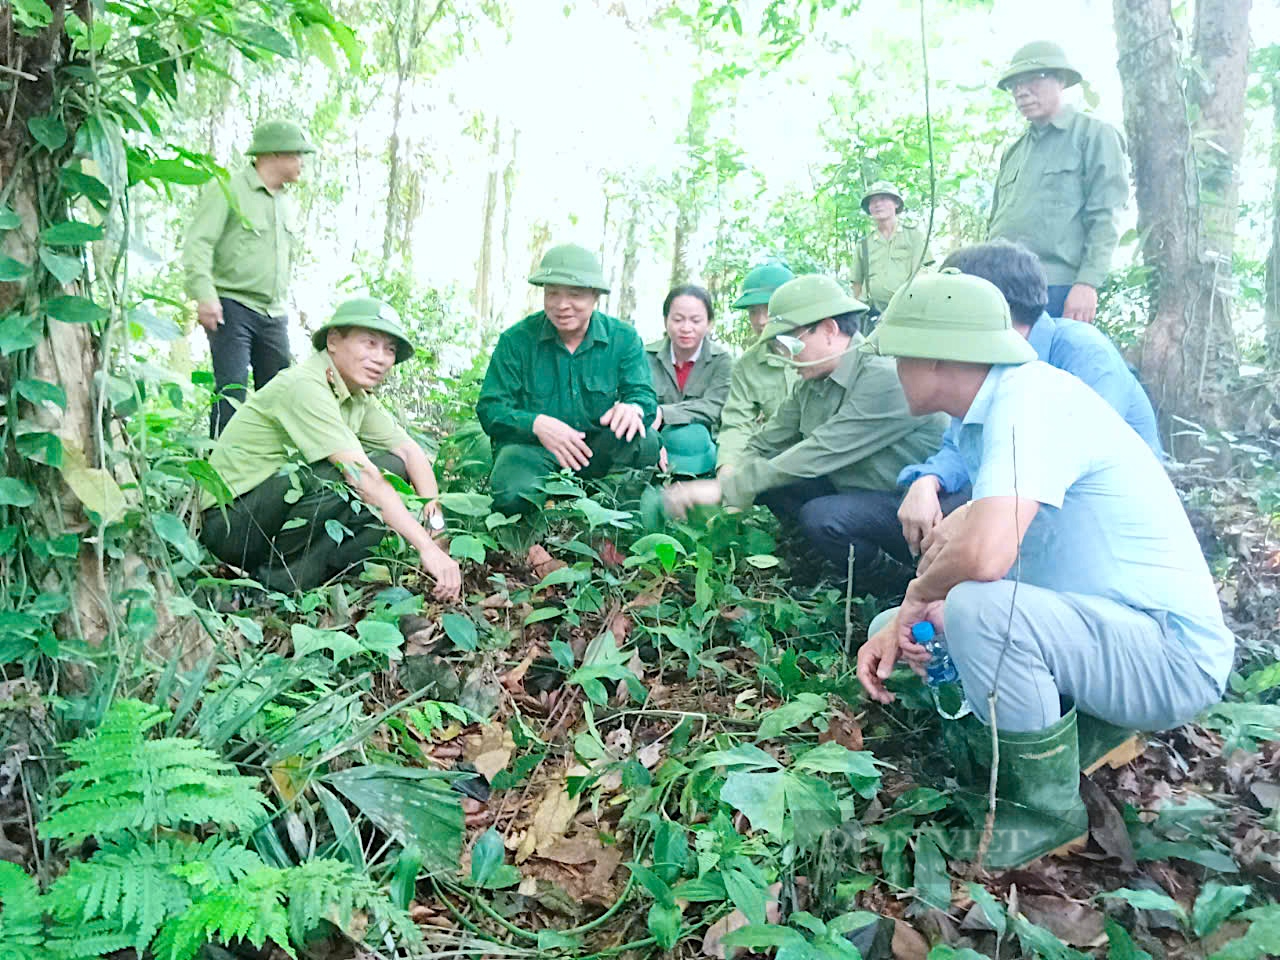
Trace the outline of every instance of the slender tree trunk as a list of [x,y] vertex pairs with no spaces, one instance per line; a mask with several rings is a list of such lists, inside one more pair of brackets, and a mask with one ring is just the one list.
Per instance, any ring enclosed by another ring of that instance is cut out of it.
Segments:
[[1271,243],[1266,263],[1264,305],[1264,322],[1267,366],[1271,371],[1280,371],[1280,72],[1274,71],[1268,76],[1274,121],[1271,155],[1274,180],[1271,215]]
[[624,235],[622,267],[619,288],[618,317],[634,324],[634,316],[636,305],[635,277],[638,266],[638,228],[640,217],[640,203],[635,201],[632,206]]
[[510,277],[510,229],[516,173],[516,163],[518,143],[518,131],[514,131],[512,135],[510,156],[502,175],[503,191],[503,212],[500,238],[502,259],[498,282],[502,291],[502,305],[504,312],[510,304],[510,291],[516,278]]
[[[1178,428],[1177,417],[1212,428],[1225,423],[1229,382],[1238,372],[1228,307],[1231,267],[1229,258],[1205,256],[1204,232],[1187,99],[1181,84],[1182,65],[1176,45],[1179,35],[1168,0],[1113,0],[1124,95],[1125,126],[1135,175],[1139,233],[1144,237],[1143,260],[1152,269],[1151,316],[1142,346],[1141,369],[1167,433]],[[1230,71],[1223,65],[1224,82],[1205,95],[1217,117],[1243,110],[1242,86],[1224,81]],[[1217,26],[1223,33],[1215,48],[1234,51],[1240,43],[1247,46],[1247,20],[1238,18]],[[1210,72],[1219,68],[1217,63],[1205,66]]]
[[501,145],[500,119],[495,119],[489,161],[483,209],[481,248],[477,266],[477,279],[473,304],[482,325],[487,324],[491,316],[490,287],[494,218],[497,202],[499,173],[498,167]]
[[700,77],[694,84],[686,128],[686,141],[687,157],[690,168],[683,178],[677,198],[677,217],[673,242],[673,252],[670,285],[674,286],[688,282],[692,271],[689,249],[692,235],[696,232],[699,220],[700,179],[698,171],[710,126],[710,108],[708,94],[710,81]]

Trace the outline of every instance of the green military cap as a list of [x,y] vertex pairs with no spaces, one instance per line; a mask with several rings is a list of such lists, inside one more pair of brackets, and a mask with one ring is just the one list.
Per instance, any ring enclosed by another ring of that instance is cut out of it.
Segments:
[[853,312],[864,312],[869,310],[868,306],[845,292],[844,288],[834,278],[819,274],[808,274],[796,278],[780,286],[771,297],[769,303],[770,321],[761,334],[760,339],[765,341],[795,329],[816,323],[826,318]]
[[314,148],[298,125],[288,121],[273,120],[261,123],[255,128],[251,143],[246,153],[251,156],[262,154],[307,154],[316,152]]
[[901,195],[892,183],[882,180],[874,183],[867,189],[861,201],[861,207],[865,213],[869,213],[869,200],[879,195],[891,196],[896,202],[896,213],[902,213],[905,208],[905,204]]
[[608,293],[609,287],[605,280],[602,268],[597,258],[591,251],[574,244],[565,244],[553,247],[544,254],[537,270],[529,278],[529,283],[538,286],[557,285],[586,288]]
[[716,448],[707,429],[699,424],[689,424],[667,429],[662,434],[662,442],[668,454],[668,465],[671,472],[696,477],[714,472],[716,464]]
[[358,327],[388,334],[396,341],[396,365],[408,359],[414,354],[414,347],[403,327],[396,311],[385,302],[372,298],[365,297],[346,300],[337,307],[332,318],[313,333],[312,342],[315,350],[325,350],[328,330],[349,327]]
[[953,361],[986,364],[1018,364],[1035,360],[1037,355],[1026,339],[1013,328],[1008,304],[1000,290],[984,278],[960,273],[956,268],[947,268],[935,274],[920,274],[895,294],[863,349],[884,356]]
[[997,86],[1002,89],[1010,89],[1013,79],[1020,75],[1044,71],[1053,71],[1061,75],[1065,86],[1069,87],[1079,83],[1082,78],[1080,72],[1071,66],[1062,47],[1050,41],[1035,41],[1025,45],[1015,52],[1009,65],[1000,77]]
[[735,309],[743,309],[758,305],[767,304],[774,291],[780,286],[794,278],[794,274],[786,264],[780,260],[771,260],[754,268],[745,276],[742,295],[731,305]]

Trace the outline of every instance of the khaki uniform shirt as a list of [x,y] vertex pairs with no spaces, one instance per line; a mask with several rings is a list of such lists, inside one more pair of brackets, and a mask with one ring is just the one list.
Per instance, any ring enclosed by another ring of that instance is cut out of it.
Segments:
[[719,429],[721,411],[728,396],[734,359],[725,347],[709,338],[704,339],[683,391],[679,387],[672,359],[672,350],[669,336],[646,345],[645,349],[664,427],[700,423],[714,433]]
[[[255,392],[236,413],[218,439],[209,461],[236,498],[247,493],[277,473],[287,463],[295,460],[310,464],[325,460],[338,452],[392,450],[412,441],[408,434],[370,392],[351,393],[324,351],[318,351],[302,363],[277,374],[267,386]],[[205,491],[201,510],[214,505],[215,498]]]
[[1049,285],[1085,284],[1099,289],[1107,276],[1118,239],[1116,214],[1128,201],[1128,178],[1122,138],[1116,130],[1104,122],[1065,107],[1047,125],[1033,125],[1006,150],[1000,164],[988,227],[989,239],[1001,238],[1025,245],[1041,259]]
[[796,371],[769,352],[768,343],[758,342],[745,351],[733,367],[728,396],[721,412],[721,428],[718,437],[717,468],[727,465],[735,466],[743,459],[748,442],[757,429],[771,418],[789,395],[797,379]]
[[725,505],[742,507],[751,504],[760,492],[802,480],[827,477],[838,490],[864,489],[895,490],[897,474],[908,464],[917,463],[938,449],[949,418],[940,413],[921,417],[911,416],[892,360],[868,355],[857,349],[863,338],[854,336],[851,348],[830,376],[816,380],[801,380],[770,421],[749,440],[743,462],[721,482]]
[[270,316],[285,316],[292,266],[301,237],[292,203],[282,190],[270,193],[251,163],[231,176],[227,187],[235,204],[229,203],[221,185],[215,181],[204,186],[185,237],[183,256],[186,293],[198,302],[223,297],[236,300],[255,311]]
[[598,420],[618,401],[640,406],[645,424],[651,423],[656,413],[656,399],[642,340],[632,326],[598,311],[593,312],[585,338],[571,354],[543,310],[507,329],[499,338],[488,367],[477,406],[477,418],[496,448],[508,443],[540,444],[531,427],[538,414],[551,416],[586,434],[604,429]]
[[922,264],[925,254],[925,236],[922,231],[899,223],[891,236],[886,239],[876,229],[860,240],[855,248],[853,266],[850,278],[853,282],[862,285],[863,294],[861,298],[873,308],[883,312],[894,294]]

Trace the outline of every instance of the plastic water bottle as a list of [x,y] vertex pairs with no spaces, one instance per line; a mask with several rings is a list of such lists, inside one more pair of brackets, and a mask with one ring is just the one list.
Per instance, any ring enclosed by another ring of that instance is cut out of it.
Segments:
[[958,682],[959,675],[949,655],[943,637],[936,634],[934,627],[929,621],[919,621],[912,626],[912,638],[927,650],[932,657],[926,667],[926,681],[933,688],[945,683]]
[[937,634],[932,624],[927,621],[919,621],[912,626],[912,638],[928,651],[931,658],[926,667],[926,681],[938,712],[944,719],[957,720],[972,712],[962,690],[947,693],[948,699],[953,700],[958,694],[960,702],[956,712],[950,712],[943,707],[940,692],[944,684],[959,684],[959,674],[947,650],[944,638]]

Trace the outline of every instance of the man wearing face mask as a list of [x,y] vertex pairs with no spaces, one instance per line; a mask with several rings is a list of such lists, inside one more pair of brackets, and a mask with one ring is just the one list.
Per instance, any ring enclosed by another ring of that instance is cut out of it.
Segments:
[[849,523],[860,520],[861,491],[895,489],[897,473],[921,451],[933,452],[939,444],[948,419],[938,413],[917,417],[910,413],[893,365],[860,351],[859,319],[868,307],[845,292],[834,278],[818,275],[805,275],[787,282],[774,293],[767,308],[772,319],[760,337],[796,369],[800,381],[775,414],[749,441],[740,466],[727,476],[672,485],[663,495],[668,513],[682,517],[694,505],[767,506],[780,517],[794,519],[817,553],[842,572],[846,569],[851,541],[855,552],[855,584],[859,590],[875,592],[881,582],[898,573],[874,568],[886,562],[883,552],[870,546],[864,551],[853,537]]
[[[773,415],[789,394],[796,380],[794,369],[780,362],[767,343],[758,340],[734,363],[728,397],[721,412],[716,472],[721,476],[734,469],[744,456],[747,443],[754,432]],[[746,309],[752,331],[758,337],[768,323],[768,305],[770,297],[783,284],[793,279],[793,272],[781,261],[773,260],[754,268],[745,276],[742,295],[733,303],[733,309]]]
[[[394,367],[415,352],[393,308],[373,298],[356,298],[343,303],[311,339],[316,353],[254,393],[216,441],[209,462],[230,490],[231,503],[219,506],[209,492],[204,492],[201,540],[219,559],[244,569],[270,590],[310,590],[365,560],[391,529],[418,551],[422,568],[435,582],[434,596],[442,600],[457,598],[461,582],[459,566],[435,538],[444,527],[433,469],[426,455],[371,393]],[[427,503],[425,518],[430,531],[412,514],[383,474],[385,470],[407,480]],[[342,538],[335,543],[333,529],[342,529]]]
[[564,468],[593,479],[618,468],[654,466],[661,450],[657,431],[645,428],[655,420],[657,402],[642,341],[632,326],[594,309],[600,294],[609,292],[599,263],[593,253],[578,245],[561,245],[548,250],[529,282],[543,288],[544,309],[523,319],[502,334],[493,352],[477,406],[477,418],[495,448],[491,488],[494,509],[507,514],[531,512],[546,500],[541,486],[548,475]]
[[1097,306],[1097,292],[1105,280],[1118,239],[1116,215],[1128,200],[1128,179],[1121,135],[1107,123],[1081,113],[1063,102],[1064,90],[1081,82],[1081,74],[1070,65],[1061,46],[1041,40],[1019,48],[997,85],[1012,94],[1019,112],[1030,122],[1026,132],[1005,151],[999,169],[988,226],[988,236],[1023,244],[1039,257],[1048,277],[1049,315],[1093,323]]

